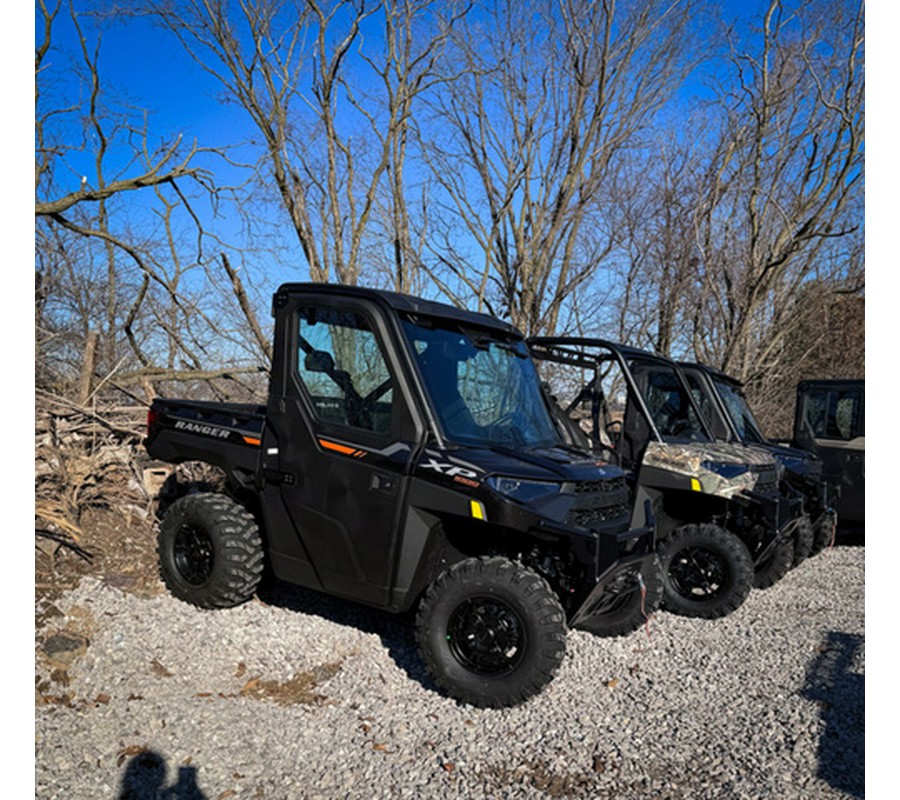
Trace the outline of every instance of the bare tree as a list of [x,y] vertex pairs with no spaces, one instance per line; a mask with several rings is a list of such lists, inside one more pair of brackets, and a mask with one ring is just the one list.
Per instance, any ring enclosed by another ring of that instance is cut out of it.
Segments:
[[695,210],[702,182],[704,149],[702,123],[683,125],[694,134],[690,138],[681,136],[681,130],[659,133],[653,147],[631,159],[618,171],[615,182],[615,197],[609,201],[609,213],[620,243],[616,274],[619,289],[615,327],[618,338],[665,355],[683,355],[689,350],[692,321],[697,312],[699,255],[696,245]]
[[97,185],[91,186],[86,175],[76,190],[60,187],[60,168],[54,163],[79,147],[71,141],[63,142],[61,137],[50,137],[49,128],[60,117],[77,113],[81,110],[79,105],[45,107],[42,103],[45,66],[45,60],[51,48],[53,27],[61,8],[61,0],[50,8],[44,0],[38,0],[42,21],[42,37],[36,49],[35,64],[35,126],[36,140],[35,185],[36,194],[35,215],[59,221],[65,213],[81,203],[100,203],[118,194],[147,187],[173,183],[182,178],[201,179],[201,169],[192,163],[199,151],[195,144],[186,152],[181,152],[181,136],[153,152],[145,149],[143,169],[127,170],[110,181],[105,178],[103,164],[109,148],[111,135],[102,127],[98,105],[101,91],[98,65],[101,39],[98,34],[93,51],[89,46],[71,0],[69,4],[69,18],[75,29],[90,86],[87,113],[89,125],[97,143],[94,153]]
[[[397,289],[409,289],[415,250],[410,240],[404,182],[407,142],[416,97],[433,83],[434,64],[447,34],[443,18],[430,0],[390,0],[384,4],[353,0],[322,2],[318,0],[248,0],[236,7],[221,0],[184,0],[176,3],[151,3],[154,15],[175,34],[198,65],[216,78],[227,96],[242,109],[262,137],[263,150],[258,166],[262,177],[274,184],[306,261],[311,279],[354,284],[360,279],[364,252],[374,246],[376,216],[381,208],[387,208],[387,236],[394,264],[392,282]],[[382,96],[361,88],[366,81],[346,75],[350,61],[356,71],[363,67],[381,83]],[[371,29],[373,41],[384,45],[370,44],[364,32]]]
[[751,403],[767,435],[788,440],[791,436],[797,383],[801,380],[827,378],[860,378],[865,376],[865,298],[854,292],[845,292],[828,281],[811,281],[800,290],[790,303],[793,315],[789,334],[776,339],[776,349],[769,358],[773,368],[751,382],[747,388]]
[[[138,380],[141,374],[182,374],[206,370],[210,356],[235,358],[242,318],[231,309],[223,314],[215,306],[217,297],[195,279],[204,275],[206,233],[188,191],[192,186],[207,201],[214,189],[199,160],[213,151],[194,145],[184,151],[178,136],[158,148],[151,147],[147,114],[115,98],[101,79],[102,24],[87,29],[71,1],[65,15],[60,2],[51,8],[41,1],[42,37],[36,49],[36,151],[35,160],[37,381],[40,388],[73,395],[83,403],[98,387]],[[69,53],[54,47],[54,30],[63,23],[72,27],[75,50]],[[65,92],[53,93],[62,80],[69,80],[68,96],[84,98],[82,102],[63,102]],[[132,227],[121,213],[127,209],[141,221]],[[217,296],[225,299],[233,295],[233,280]]]
[[407,177],[411,130],[415,123],[420,98],[431,90],[454,79],[455,75],[439,71],[439,64],[452,29],[470,11],[471,3],[436,3],[431,0],[386,0],[383,4],[383,32],[384,50],[377,59],[366,55],[360,47],[360,55],[381,81],[383,102],[370,96],[366,98],[371,108],[383,107],[383,118],[355,99],[355,91],[345,80],[345,86],[351,101],[370,122],[372,134],[387,154],[386,176],[389,188],[383,195],[383,224],[390,247],[389,259],[392,288],[400,292],[411,292],[421,276],[420,270],[427,227],[427,202],[422,204],[426,209],[418,219],[418,232],[414,239],[410,216]]
[[[433,175],[445,194],[448,211],[459,219],[459,230],[451,230],[435,256],[482,302],[496,302],[515,325],[531,333],[555,330],[564,307],[588,283],[615,245],[599,204],[602,189],[611,180],[619,159],[638,144],[642,133],[685,75],[691,3],[563,0],[555,5],[499,3],[458,33],[456,60],[466,66],[465,76],[449,85],[436,111],[440,138],[432,135],[426,151]],[[460,252],[451,239],[472,241],[471,254]]]
[[[863,140],[862,9],[849,4],[802,3],[789,14],[779,2],[771,2],[757,30],[729,28],[730,76],[719,58],[709,63],[719,77],[715,97],[696,109],[702,121],[685,124],[692,137],[661,137],[654,154],[630,162],[620,173],[614,225],[623,238],[618,330],[620,338],[667,354],[704,360],[747,381],[749,394],[765,426],[782,436],[789,431],[795,383],[809,377],[860,376],[863,372],[862,292],[864,288],[862,212]],[[840,364],[831,355],[841,353]]]
[[733,43],[734,89],[723,94],[724,123],[708,169],[694,219],[702,278],[701,314],[695,322],[694,348],[699,357],[751,382],[771,370],[782,340],[789,337],[797,320],[792,302],[810,278],[826,279],[845,287],[849,257],[835,258],[835,252],[859,230],[862,222],[864,108],[863,45],[863,6],[840,2],[806,2],[790,13],[780,0],[771,0],[755,41]]

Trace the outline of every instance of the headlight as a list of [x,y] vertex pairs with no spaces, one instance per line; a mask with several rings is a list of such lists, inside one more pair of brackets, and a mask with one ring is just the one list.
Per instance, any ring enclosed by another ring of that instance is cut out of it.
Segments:
[[778,463],[787,472],[803,475],[810,473],[810,467],[807,461],[801,458],[790,456],[779,456]]
[[700,466],[727,479],[733,479],[748,472],[750,465],[723,462],[707,461],[703,461]]
[[560,491],[561,487],[560,483],[524,480],[516,478],[503,476],[491,476],[486,479],[485,483],[499,493],[519,502],[526,503],[551,495],[556,494]]

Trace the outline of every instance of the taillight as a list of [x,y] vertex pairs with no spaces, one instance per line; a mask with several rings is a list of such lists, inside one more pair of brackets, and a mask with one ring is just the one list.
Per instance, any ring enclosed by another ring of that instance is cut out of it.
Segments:
[[152,430],[157,423],[159,419],[159,415],[157,411],[150,407],[147,414],[147,432],[149,436]]

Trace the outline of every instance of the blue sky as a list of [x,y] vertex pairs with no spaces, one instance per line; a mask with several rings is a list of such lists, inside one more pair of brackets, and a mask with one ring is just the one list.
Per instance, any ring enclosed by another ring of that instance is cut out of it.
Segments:
[[[254,134],[240,109],[233,105],[222,104],[222,88],[190,58],[171,34],[161,30],[146,18],[133,17],[108,26],[104,34],[101,55],[101,72],[106,90],[127,96],[134,106],[147,109],[153,141],[159,142],[180,132],[187,143],[195,139],[203,145],[214,147],[233,144]],[[757,17],[766,6],[766,0],[726,0],[720,3],[708,2],[706,9],[709,13],[720,12],[724,20]],[[295,280],[304,278],[304,264],[292,234],[286,234],[287,251],[278,262],[284,265],[280,279]],[[81,157],[72,155],[72,170],[67,176],[66,190],[77,190],[82,174],[90,177],[93,167],[91,154],[86,153]],[[64,9],[60,14],[54,40],[62,50],[76,54],[74,34]],[[687,105],[690,96],[704,93],[704,82],[711,76],[699,74],[688,81],[680,95]],[[240,179],[239,174],[229,168],[218,158],[211,163],[220,183]],[[235,226],[218,223],[227,238],[240,247],[241,234]],[[276,222],[286,221],[281,208],[273,205],[267,211]],[[88,8],[96,5],[95,0],[74,0],[77,8]],[[250,149],[237,150],[232,153],[238,159],[252,157]],[[870,12],[869,31],[883,29],[877,22],[873,25]],[[128,203],[141,203],[135,194],[129,197]],[[91,22],[86,18],[83,23],[87,32]],[[55,54],[57,61],[65,56]]]
[[[161,30],[147,18],[131,17],[105,27],[100,58],[100,69],[105,91],[114,93],[118,99],[124,96],[133,104],[148,111],[151,141],[160,141],[181,133],[186,143],[195,139],[202,145],[212,147],[231,145],[255,134],[239,108],[221,103],[222,91],[216,80],[202,70],[187,54],[171,34]],[[295,280],[304,278],[304,265],[291,234],[285,233],[286,250],[279,261],[279,280]],[[82,174],[90,178],[94,169],[90,151],[80,156],[74,153],[68,160],[71,170],[66,176],[65,191],[77,190]],[[54,33],[54,40],[60,50],[78,57],[77,44],[72,26],[64,9],[60,14]],[[759,3],[730,0],[719,6],[710,3],[709,11],[720,10],[726,19],[754,12]],[[227,167],[220,158],[208,163],[215,170],[218,183],[239,182],[245,176]],[[235,222],[230,224],[219,221],[217,226],[227,239],[241,246],[241,236]],[[687,83],[681,96],[704,92],[703,79],[698,77]],[[231,154],[239,160],[252,158],[250,149],[237,149]],[[90,18],[84,18],[82,24],[89,39],[93,41]],[[76,0],[76,8],[86,9],[96,5],[88,0]],[[273,207],[270,212],[276,220],[283,219],[283,210]],[[140,203],[143,199],[136,196],[128,198],[129,203]],[[52,57],[57,60],[66,57],[58,53]],[[68,91],[75,92],[75,84]]]
[[[197,66],[170,33],[161,30],[149,19],[133,17],[113,24],[104,32],[101,53],[101,73],[105,89],[124,94],[137,105],[149,110],[151,130],[161,137],[182,133],[187,141],[194,138],[211,147],[234,144],[240,131],[252,135],[239,109],[222,103],[222,92],[217,82]],[[62,50],[77,55],[77,40],[65,13],[61,12],[54,34],[54,43]],[[726,19],[750,13],[758,4],[754,1],[728,0],[720,5]],[[687,81],[684,94],[704,93],[702,78]],[[76,0],[75,7],[92,7],[93,3]],[[90,37],[90,21],[86,18],[82,24]]]

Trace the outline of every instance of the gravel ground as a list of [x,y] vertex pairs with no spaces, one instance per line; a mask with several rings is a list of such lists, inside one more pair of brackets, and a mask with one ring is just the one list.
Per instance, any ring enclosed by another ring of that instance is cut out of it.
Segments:
[[864,795],[864,548],[841,546],[807,560],[771,589],[755,592],[735,614],[713,623],[657,613],[647,630],[614,641],[571,632],[567,660],[547,690],[524,706],[497,711],[461,706],[437,693],[419,663],[409,622],[314,593],[279,586],[240,608],[204,613],[165,595],[137,597],[90,575],[54,601],[39,601],[36,646],[36,797],[65,799],[126,798],[408,798],[451,797],[858,798]]

